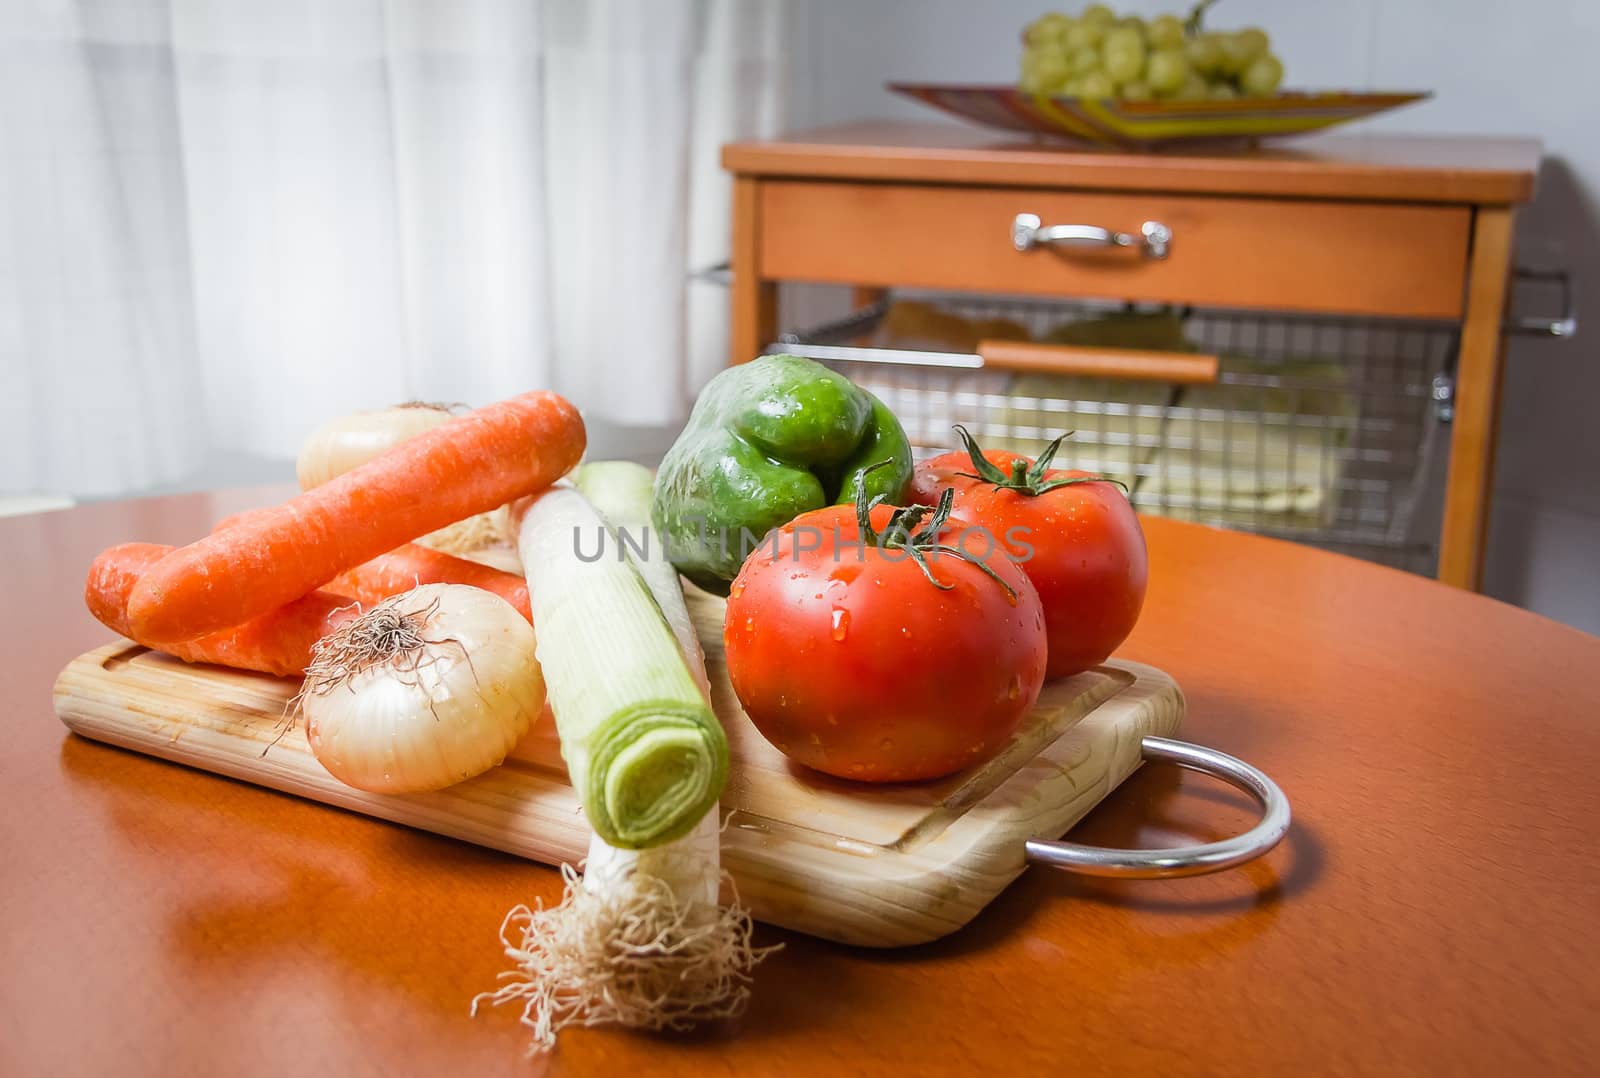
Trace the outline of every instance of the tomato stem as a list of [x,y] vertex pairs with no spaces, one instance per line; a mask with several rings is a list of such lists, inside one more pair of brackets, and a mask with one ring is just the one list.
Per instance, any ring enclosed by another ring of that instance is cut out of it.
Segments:
[[1057,437],[1038,457],[1030,467],[1024,458],[1013,458],[1009,475],[986,458],[978,442],[964,426],[957,424],[954,428],[961,438],[975,469],[975,473],[959,472],[959,476],[993,484],[997,488],[1011,490],[1030,497],[1037,496],[1059,487],[1092,482],[1105,482],[1119,486],[1126,494],[1128,486],[1119,480],[1102,475],[1066,477],[1055,479],[1045,479],[1051,464],[1063,441],[1076,432],[1069,431]]
[[[950,487],[942,491],[937,506],[931,509],[923,505],[894,508],[888,523],[880,534],[871,524],[871,511],[886,500],[884,493],[868,498],[863,481],[858,485],[855,504],[858,525],[862,541],[872,543],[881,550],[892,549],[905,550],[929,582],[941,590],[951,590],[953,585],[936,579],[927,560],[929,554],[948,554],[972,564],[998,583],[1013,602],[1017,598],[1015,589],[988,564],[961,548],[938,542],[938,535],[947,524],[952,513],[954,492]],[[863,470],[863,477],[876,469],[891,465],[893,460],[884,460]]]

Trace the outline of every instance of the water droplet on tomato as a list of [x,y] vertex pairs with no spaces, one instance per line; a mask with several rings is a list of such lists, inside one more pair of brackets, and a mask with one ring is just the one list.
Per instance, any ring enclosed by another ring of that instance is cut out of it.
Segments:
[[841,564],[830,573],[830,581],[845,584],[852,582],[859,576],[862,570],[862,565],[858,564]]
[[881,750],[892,750],[894,744],[892,739],[888,738],[884,738],[880,742],[879,746]]
[[736,580],[730,588],[730,597],[736,599],[742,595],[745,587],[744,583],[740,580]]
[[1021,694],[1021,680],[1019,674],[1013,674],[1010,680],[1008,688],[1008,699],[1015,701]]
[[831,636],[836,641],[843,641],[847,635],[850,619],[850,611],[836,607],[831,611]]

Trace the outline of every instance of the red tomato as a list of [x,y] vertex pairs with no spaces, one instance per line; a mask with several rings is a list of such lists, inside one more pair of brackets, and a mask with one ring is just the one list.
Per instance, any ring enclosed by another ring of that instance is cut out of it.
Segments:
[[[729,592],[724,634],[730,680],[747,714],[767,739],[798,763],[844,778],[876,782],[913,781],[948,775],[997,751],[1036,701],[1046,671],[1045,625],[1038,596],[1023,574],[997,551],[984,560],[1001,580],[946,552],[928,557],[930,571],[948,590],[932,584],[905,550],[862,544],[854,508],[839,505],[803,514],[771,537],[745,561]],[[875,531],[888,527],[892,509],[881,506],[871,514]]]
[[[911,498],[920,504],[934,505],[944,487],[954,488],[954,518],[983,528],[1011,552],[1037,590],[1044,606],[1049,648],[1048,677],[1054,679],[1092,668],[1107,659],[1134,628],[1145,596],[1148,565],[1144,538],[1135,512],[1119,487],[1109,482],[1088,482],[1059,486],[1034,495],[956,473],[975,473],[975,465],[968,453],[949,453],[924,462],[915,469]],[[1016,462],[1032,467],[1032,459],[992,449],[983,457],[1010,477]],[[1040,477],[1041,482],[1092,475],[1072,470],[1049,470]]]

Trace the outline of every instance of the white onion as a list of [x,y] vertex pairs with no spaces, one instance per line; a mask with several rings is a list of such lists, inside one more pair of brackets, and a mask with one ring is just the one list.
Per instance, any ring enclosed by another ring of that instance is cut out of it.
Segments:
[[462,585],[430,583],[384,601],[319,642],[300,699],[311,750],[330,773],[352,787],[384,794],[440,790],[498,766],[542,711],[545,695],[532,626],[509,603],[488,591]]
[[297,479],[302,490],[309,490],[361,465],[403,441],[452,419],[453,415],[447,406],[417,403],[397,406],[378,411],[359,412],[334,419],[315,430],[303,443],[296,462]]

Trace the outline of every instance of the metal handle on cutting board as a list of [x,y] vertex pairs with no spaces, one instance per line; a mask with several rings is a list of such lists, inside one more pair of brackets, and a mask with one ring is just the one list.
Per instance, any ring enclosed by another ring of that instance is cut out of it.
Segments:
[[1094,876],[1145,879],[1191,876],[1223,870],[1259,857],[1274,847],[1286,833],[1292,820],[1289,803],[1281,789],[1262,772],[1235,757],[1206,747],[1149,735],[1140,741],[1143,759],[1164,761],[1224,780],[1251,795],[1264,810],[1260,823],[1242,835],[1217,842],[1193,846],[1151,850],[1103,848],[1058,841],[1030,840],[1024,845],[1027,860],[1064,870]]
[[1218,378],[1219,360],[1217,355],[1038,343],[1014,340],[981,340],[976,347],[985,368],[1026,373],[1043,373],[1184,384],[1213,384]]
[[1083,246],[1101,248],[1138,248],[1146,259],[1163,260],[1168,256],[1173,236],[1170,227],[1156,221],[1143,221],[1138,235],[1082,224],[1067,224],[1044,226],[1037,214],[1019,213],[1014,218],[1011,231],[1012,243],[1016,250],[1025,252],[1041,246]]

